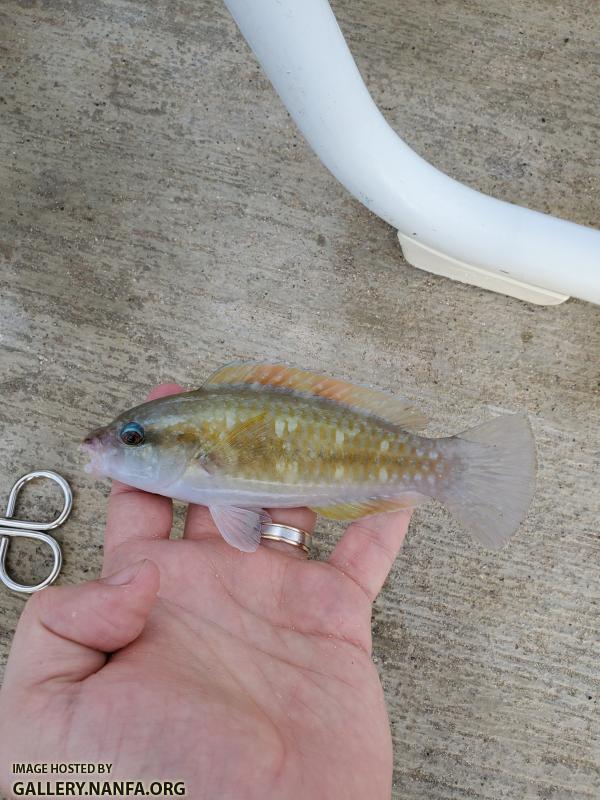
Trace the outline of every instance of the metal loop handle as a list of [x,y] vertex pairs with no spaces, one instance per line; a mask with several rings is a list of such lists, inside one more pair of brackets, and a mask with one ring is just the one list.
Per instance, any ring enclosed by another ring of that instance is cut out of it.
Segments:
[[[5,518],[0,518],[0,580],[10,589],[16,592],[29,594],[40,590],[51,584],[59,574],[62,564],[62,553],[58,542],[45,531],[53,530],[62,524],[68,517],[72,509],[73,499],[71,488],[65,479],[55,472],[48,470],[35,470],[21,477],[14,485],[9,496]],[[28,538],[43,542],[51,549],[53,556],[53,564],[50,572],[46,578],[39,583],[34,585],[21,584],[14,581],[8,574],[6,568],[6,559],[10,539],[20,537]],[[41,522],[12,519],[19,493],[24,485],[37,478],[46,478],[54,482],[61,488],[64,498],[64,506],[61,512],[54,520]]]

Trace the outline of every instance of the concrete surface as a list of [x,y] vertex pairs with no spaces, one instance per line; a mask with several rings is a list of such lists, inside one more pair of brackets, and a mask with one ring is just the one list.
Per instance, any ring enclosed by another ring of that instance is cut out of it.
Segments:
[[[508,548],[495,556],[475,547],[439,507],[419,510],[409,539],[374,612],[375,651],[390,708],[396,751],[395,797],[410,800],[533,798],[576,800],[600,797],[599,449],[599,308],[572,300],[556,308],[535,307],[419,272],[403,262],[393,231],[357,204],[322,167],[303,143],[220,3],[201,0],[4,0],[0,7],[0,312],[1,446],[0,497],[19,474],[34,467],[54,467],[70,479],[76,490],[75,513],[59,534],[66,558],[61,581],[72,582],[98,574],[107,486],[82,474],[76,443],[84,431],[141,398],[157,380],[197,384],[216,366],[234,357],[283,359],[408,395],[431,415],[430,434],[452,433],[503,411],[528,411],[539,445],[539,488],[527,523]],[[586,224],[600,225],[599,96],[600,88],[600,21],[595,0],[402,0],[337,0],[334,6],[369,86],[388,118],[417,151],[454,176],[484,191]],[[2,656],[6,655],[23,600],[0,590]],[[24,580],[40,574],[42,556],[14,548],[10,563]],[[32,492],[23,513],[47,514],[49,504]],[[338,529],[321,524],[320,551],[329,549]]]

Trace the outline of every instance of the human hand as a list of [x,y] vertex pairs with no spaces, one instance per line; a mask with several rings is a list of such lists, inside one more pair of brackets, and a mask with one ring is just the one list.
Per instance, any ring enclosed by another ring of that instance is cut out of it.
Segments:
[[[185,781],[188,797],[211,800],[355,798],[388,799],[391,791],[392,754],[390,730],[381,685],[371,658],[371,606],[407,533],[409,510],[364,519],[351,524],[326,562],[308,561],[295,547],[266,542],[253,554],[240,553],[221,539],[205,507],[189,506],[183,540],[169,541],[173,506],[169,499],[114,484],[109,503],[102,579],[75,586],[50,587],[27,602],[15,634],[0,699],[0,784],[10,797],[11,762],[112,762],[111,779]],[[312,531],[315,517],[308,509],[269,510],[273,520]],[[156,388],[151,399],[181,390],[173,385]]]

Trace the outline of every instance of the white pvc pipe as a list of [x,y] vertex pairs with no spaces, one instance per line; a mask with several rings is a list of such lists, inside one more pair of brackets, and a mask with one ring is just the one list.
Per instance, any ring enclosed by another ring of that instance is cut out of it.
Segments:
[[[545,290],[558,299],[536,302],[558,302],[570,295],[600,304],[600,232],[492,198],[451,179],[412,151],[389,126],[368,93],[327,0],[225,0],[226,4],[299,128],[326,166],[357,199],[400,231],[401,241],[428,257],[452,264],[454,269],[473,270],[496,281]],[[484,284],[467,277],[467,282]]]

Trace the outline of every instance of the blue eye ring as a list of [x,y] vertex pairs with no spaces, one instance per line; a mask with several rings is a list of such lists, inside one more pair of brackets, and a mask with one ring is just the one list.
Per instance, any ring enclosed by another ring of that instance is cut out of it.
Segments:
[[128,446],[136,446],[142,444],[144,440],[144,430],[142,426],[135,422],[129,422],[123,426],[119,434],[121,441]]

